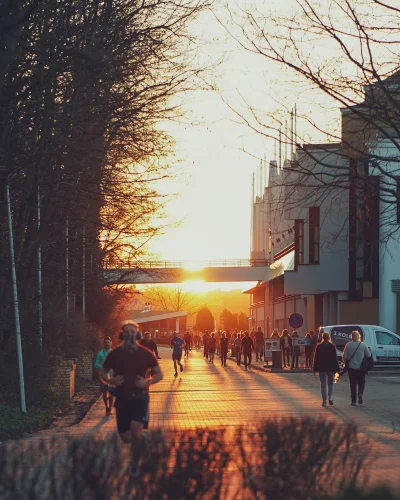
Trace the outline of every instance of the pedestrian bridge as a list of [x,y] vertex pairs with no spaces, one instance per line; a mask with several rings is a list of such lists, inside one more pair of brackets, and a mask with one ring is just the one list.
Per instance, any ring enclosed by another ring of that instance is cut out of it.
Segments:
[[269,265],[269,261],[263,260],[253,260],[241,259],[239,260],[231,260],[196,262],[170,261],[151,261],[136,263],[133,265],[128,265],[122,262],[114,263],[112,262],[106,263],[102,271],[102,279],[104,284],[133,284],[180,283],[185,281],[200,280],[207,282],[240,282],[264,280],[268,273]]

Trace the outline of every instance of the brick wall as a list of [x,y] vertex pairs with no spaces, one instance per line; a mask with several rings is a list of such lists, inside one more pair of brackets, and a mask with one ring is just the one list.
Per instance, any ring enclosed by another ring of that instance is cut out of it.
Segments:
[[76,370],[76,376],[83,379],[88,381],[92,381],[94,377],[94,371],[93,367],[94,361],[94,353],[86,351],[80,355],[77,359]]
[[49,386],[49,390],[59,396],[66,398],[73,398],[75,391],[75,381],[76,359],[69,359],[55,358],[53,366],[51,380]]

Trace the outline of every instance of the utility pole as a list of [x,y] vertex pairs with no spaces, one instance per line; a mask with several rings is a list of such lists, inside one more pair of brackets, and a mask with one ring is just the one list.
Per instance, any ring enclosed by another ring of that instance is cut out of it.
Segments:
[[14,245],[11,208],[11,206],[8,173],[9,169],[8,167],[0,167],[0,170],[6,171],[6,194],[7,214],[9,238],[12,283],[15,326],[17,352],[17,356],[19,380],[20,398],[21,412],[25,414],[26,412],[26,403],[24,381],[23,361],[20,324],[18,293],[15,262]]

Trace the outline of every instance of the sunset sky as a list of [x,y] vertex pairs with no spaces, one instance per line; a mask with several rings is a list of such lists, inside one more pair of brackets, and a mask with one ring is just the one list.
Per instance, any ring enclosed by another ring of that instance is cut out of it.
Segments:
[[[303,92],[301,102],[299,98],[300,89],[293,87],[294,78],[279,66],[271,63],[264,57],[252,54],[239,47],[217,20],[215,14],[221,17],[228,29],[237,31],[222,8],[217,8],[214,13],[206,12],[194,23],[193,30],[207,41],[203,46],[202,52],[205,62],[215,62],[222,58],[223,62],[214,69],[208,83],[218,88],[218,92],[211,90],[199,90],[190,94],[185,105],[188,112],[186,124],[166,124],[176,143],[177,156],[182,159],[182,168],[178,176],[164,187],[165,192],[179,193],[178,197],[167,206],[166,210],[171,221],[180,221],[179,227],[172,227],[150,244],[150,251],[155,253],[163,260],[196,260],[245,259],[250,257],[251,192],[251,178],[262,158],[273,159],[275,141],[263,137],[242,124],[238,123],[239,119],[229,108],[224,100],[241,111],[246,110],[248,103],[265,113],[277,112],[289,120],[289,112],[297,101],[300,114],[309,102],[311,113],[316,113],[311,104],[317,97]],[[291,0],[283,6],[281,1],[269,2],[269,8],[291,11],[295,2]],[[310,135],[304,128],[303,135],[306,140],[321,139]],[[244,0],[238,0],[237,5],[241,7],[252,5]],[[256,3],[257,7],[266,12],[268,8]],[[299,119],[299,131],[304,126]]]

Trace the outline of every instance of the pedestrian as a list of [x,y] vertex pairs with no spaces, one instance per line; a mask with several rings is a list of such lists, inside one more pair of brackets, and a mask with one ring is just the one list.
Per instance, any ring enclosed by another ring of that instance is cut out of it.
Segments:
[[238,334],[236,330],[235,330],[232,335],[231,340],[231,357],[236,357],[235,346],[235,342],[237,338]]
[[[122,441],[131,445],[132,458],[131,471],[131,478],[135,480],[139,472],[138,468],[145,437],[143,431],[148,428],[149,416],[149,386],[158,382],[164,377],[153,353],[139,344],[137,340],[138,326],[134,321],[128,321],[123,325],[122,340],[122,345],[109,352],[100,371],[100,376],[104,383],[115,387],[116,401],[115,401],[117,429]],[[108,373],[112,370],[112,376]]]
[[221,353],[220,349],[221,333],[219,330],[216,334],[216,353],[221,359]]
[[220,346],[221,358],[221,365],[225,367],[226,367],[226,363],[229,346],[229,341],[226,336],[225,332],[223,332],[221,336]]
[[161,359],[158,353],[158,349],[155,340],[151,339],[150,332],[146,331],[144,334],[143,338],[140,340],[140,344],[148,349],[153,352],[157,359]]
[[246,372],[250,368],[252,359],[252,350],[254,350],[254,344],[253,339],[249,336],[249,332],[245,330],[245,335],[243,339],[242,337],[241,344],[241,349],[243,353],[243,356],[245,368]]
[[261,327],[258,327],[256,332],[255,333],[255,342],[256,358],[256,362],[262,361],[263,347],[264,339],[264,335],[262,331]]
[[296,345],[295,347],[293,344],[293,339],[295,338],[299,338],[297,331],[293,331],[291,336],[292,340],[292,358],[291,369],[295,368],[293,367],[299,368],[299,366],[300,346]]
[[277,329],[274,329],[272,333],[271,338],[278,339],[280,339],[280,336]]
[[185,348],[185,355],[188,359],[190,348],[191,350],[191,341],[192,339],[190,333],[187,331],[184,336]]
[[214,363],[214,359],[216,347],[216,339],[215,334],[213,331],[209,340],[208,352],[209,354],[209,362],[213,364]]
[[210,337],[208,330],[206,330],[202,338],[203,342],[204,350],[204,356],[202,357],[206,357],[208,360],[208,345]]
[[329,405],[333,405],[333,386],[335,374],[340,372],[336,350],[336,347],[331,342],[330,333],[326,332],[323,334],[321,343],[317,346],[314,357],[313,364],[313,369],[314,373],[319,373],[322,399],[322,406],[326,407],[329,400]]
[[183,373],[183,366],[181,362],[182,355],[183,351],[183,347],[185,346],[185,343],[183,339],[179,337],[177,332],[173,332],[173,337],[171,341],[170,346],[173,350],[172,354],[172,358],[174,365],[175,374],[173,375],[176,377],[178,376],[177,365],[179,365],[181,373],[182,371]]
[[351,405],[356,407],[357,397],[358,394],[358,403],[363,405],[363,398],[365,387],[365,380],[368,369],[371,369],[372,359],[372,355],[366,344],[361,341],[361,337],[359,331],[353,331],[351,334],[352,342],[347,343],[343,352],[343,360],[348,370],[350,384],[351,400]]
[[[283,329],[280,339],[280,346],[282,353],[282,358],[284,365],[284,367],[289,366],[290,366],[290,355],[292,347],[292,345],[291,338],[287,329]],[[286,366],[286,362],[287,360],[287,364]]]
[[311,337],[310,333],[307,333],[305,337],[305,354],[306,368],[311,368],[312,364],[312,352]]
[[315,354],[315,353],[318,343],[318,334],[316,331],[310,330],[311,341],[312,353],[312,363],[313,365],[313,361]]
[[108,354],[110,353],[111,349],[112,342],[110,337],[104,337],[103,342],[104,348],[97,353],[95,361],[94,366],[99,376],[100,385],[100,389],[102,393],[103,400],[106,408],[106,415],[109,416],[112,414],[112,409],[114,401],[114,397],[113,396],[109,389],[109,387],[100,377],[100,371]]
[[241,345],[242,335],[242,331],[237,334],[237,338],[235,340],[235,350],[237,365],[240,366],[241,358]]
[[200,337],[198,333],[199,332],[195,332],[194,336],[194,340],[195,348],[198,349],[199,349],[200,345]]

